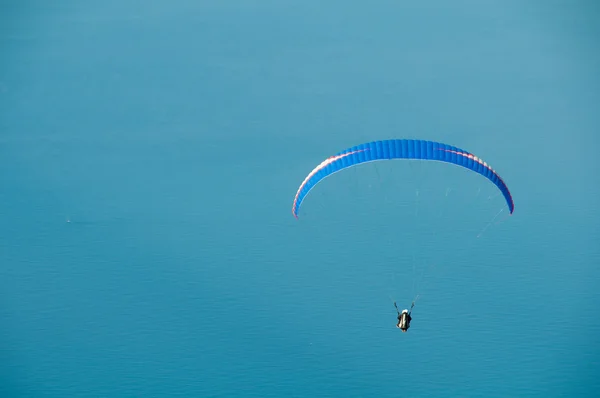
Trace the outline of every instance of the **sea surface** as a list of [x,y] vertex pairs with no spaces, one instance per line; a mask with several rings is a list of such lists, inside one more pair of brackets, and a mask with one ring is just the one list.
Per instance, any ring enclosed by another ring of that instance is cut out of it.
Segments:
[[[0,1],[0,397],[171,397],[600,397],[600,161],[600,24],[600,3],[593,1],[444,1],[188,0]],[[436,140],[471,151],[496,169],[510,188],[516,206],[512,216],[495,186],[478,174],[456,166],[434,162],[392,161],[361,165],[326,178],[309,193],[296,220],[291,212],[293,198],[304,177],[326,157],[363,142],[393,138]],[[407,334],[396,329],[396,308],[408,308],[414,299],[413,321]]]

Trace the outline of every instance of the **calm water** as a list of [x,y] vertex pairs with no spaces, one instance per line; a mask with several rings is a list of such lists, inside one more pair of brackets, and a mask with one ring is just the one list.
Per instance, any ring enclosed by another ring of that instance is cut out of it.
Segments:
[[[447,1],[237,1],[118,1],[1,2],[0,12],[0,393],[7,397],[127,397],[138,396],[249,397],[307,397],[482,396],[591,397],[600,395],[600,319],[597,315],[600,277],[598,158],[600,118],[599,5],[595,2]],[[511,217],[493,186],[478,175],[449,165],[394,162],[365,165],[328,178],[307,197],[299,221],[291,217],[292,198],[305,175],[325,157],[357,143],[384,138],[421,138],[445,142],[470,150],[490,163],[505,179],[515,197],[516,211]],[[398,333],[392,299],[405,307],[419,294],[410,333]]]

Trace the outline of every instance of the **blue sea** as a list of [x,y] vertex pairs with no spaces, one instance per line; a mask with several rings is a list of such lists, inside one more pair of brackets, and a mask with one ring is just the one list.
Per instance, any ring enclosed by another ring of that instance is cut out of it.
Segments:
[[[600,178],[600,46],[600,4],[595,1],[438,1],[193,0],[5,1],[0,2],[0,395],[4,397],[543,397],[600,397]],[[398,160],[360,165],[322,180],[305,199],[297,220],[291,213],[293,197],[306,175],[327,157],[360,143],[392,138],[433,140],[463,148],[488,162],[506,181],[516,204],[512,216],[497,188],[479,174],[446,163]],[[396,308],[408,308],[414,299],[413,321],[407,334],[396,329]]]

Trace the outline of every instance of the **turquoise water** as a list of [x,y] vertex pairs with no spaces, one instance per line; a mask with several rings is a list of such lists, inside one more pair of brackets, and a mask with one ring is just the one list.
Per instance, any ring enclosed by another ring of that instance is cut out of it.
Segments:
[[[597,46],[599,8],[595,2],[376,1],[372,2],[262,1],[203,2],[107,1],[3,2],[0,9],[0,324],[0,392],[7,397],[98,397],[165,396],[226,397],[482,396],[591,397],[600,394],[599,246],[598,129],[600,125],[600,53]],[[515,214],[510,216],[493,186],[479,175],[451,166],[405,162],[371,164],[331,176],[307,197],[298,221],[291,214],[292,198],[305,175],[324,158],[357,143],[384,138],[421,138],[445,142],[471,151],[486,160],[502,175],[515,196]],[[411,330],[405,334],[398,332],[392,300],[405,308],[418,295]]]

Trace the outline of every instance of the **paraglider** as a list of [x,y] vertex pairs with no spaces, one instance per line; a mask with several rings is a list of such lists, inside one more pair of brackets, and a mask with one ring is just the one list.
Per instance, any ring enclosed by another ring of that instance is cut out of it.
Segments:
[[[292,206],[292,214],[296,219],[302,204],[309,192],[321,181],[331,175],[346,169],[363,163],[399,159],[411,159],[440,162],[457,165],[482,175],[496,186],[504,198],[510,214],[513,214],[515,205],[511,194],[506,184],[496,171],[486,162],[468,151],[443,143],[423,140],[401,139],[391,139],[364,143],[344,150],[324,160],[307,175],[300,185],[295,195]],[[412,310],[415,304],[413,300],[410,310],[406,309],[400,312],[394,300],[398,321],[396,327],[405,332],[409,329],[412,318]]]
[[414,307],[414,300],[413,302],[410,311],[406,309],[404,309],[401,314],[396,304],[396,302],[393,303],[396,308],[398,315],[397,320],[398,318],[398,322],[396,326],[396,327],[402,330],[402,332],[407,332],[407,331],[410,327],[410,323],[412,319],[411,315],[413,307]]
[[300,185],[294,198],[292,208],[292,214],[297,218],[301,204],[308,194],[320,181],[329,176],[345,169],[362,163],[398,159],[415,159],[437,161],[453,164],[469,169],[487,178],[500,190],[506,201],[510,214],[514,213],[514,202],[507,186],[500,176],[482,159],[465,150],[442,143],[422,140],[402,139],[393,139],[389,140],[383,140],[366,143],[346,149],[328,158],[322,162],[309,173]]

